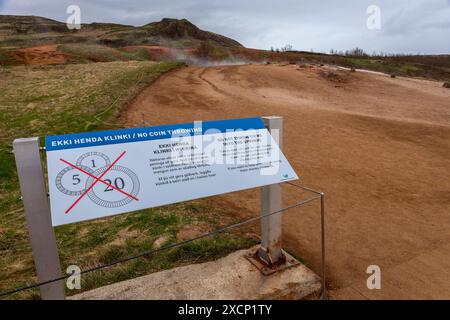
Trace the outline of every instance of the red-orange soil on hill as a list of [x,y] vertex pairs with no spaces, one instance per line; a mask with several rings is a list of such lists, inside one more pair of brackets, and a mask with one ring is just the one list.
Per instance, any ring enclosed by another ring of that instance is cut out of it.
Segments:
[[57,45],[52,44],[50,45],[45,45],[27,48],[21,49],[16,50],[11,53],[15,60],[20,61],[27,65],[54,65],[67,63],[69,59],[68,55],[57,51]]

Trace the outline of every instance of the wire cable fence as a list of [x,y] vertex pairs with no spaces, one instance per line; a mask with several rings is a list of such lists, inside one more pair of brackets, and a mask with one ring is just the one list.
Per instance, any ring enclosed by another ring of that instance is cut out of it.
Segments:
[[[196,237],[158,248],[144,251],[138,254],[122,258],[112,262],[103,264],[82,270],[79,275],[91,273],[99,270],[104,269],[123,263],[140,258],[150,256],[159,252],[176,248],[198,240],[214,236],[227,231],[255,222],[273,215],[280,214],[292,209],[303,206],[316,200],[320,199],[321,203],[321,255],[322,291],[320,299],[326,299],[325,272],[325,247],[324,212],[324,193],[312,189],[307,187],[290,182],[285,182],[288,184],[315,194],[316,195],[276,211],[250,218],[243,221],[222,227],[207,233],[202,234]],[[0,297],[3,297],[49,284],[67,279],[74,274],[68,274],[53,279],[23,286],[0,292]]]

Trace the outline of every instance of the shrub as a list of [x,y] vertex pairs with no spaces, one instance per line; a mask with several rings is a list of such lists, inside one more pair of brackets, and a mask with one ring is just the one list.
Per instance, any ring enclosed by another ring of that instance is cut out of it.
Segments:
[[450,90],[450,81],[448,81],[444,83],[443,86],[445,88],[449,88]]

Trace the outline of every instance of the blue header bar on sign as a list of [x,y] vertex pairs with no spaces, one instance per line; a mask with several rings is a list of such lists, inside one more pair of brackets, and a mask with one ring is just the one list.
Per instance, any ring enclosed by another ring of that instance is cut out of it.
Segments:
[[125,129],[114,130],[95,132],[80,133],[56,136],[46,136],[46,152],[50,151],[77,148],[125,143],[171,138],[172,137],[200,135],[231,131],[242,130],[261,129],[265,128],[264,124],[261,118],[247,118],[243,119],[236,119],[217,121],[200,122],[172,125]]

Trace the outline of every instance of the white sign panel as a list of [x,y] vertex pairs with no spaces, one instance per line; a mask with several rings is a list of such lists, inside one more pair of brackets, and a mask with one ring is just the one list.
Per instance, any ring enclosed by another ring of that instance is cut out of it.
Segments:
[[52,224],[56,226],[184,201],[298,179],[296,174],[259,118],[191,123],[185,124],[96,132],[46,137],[46,143]]

